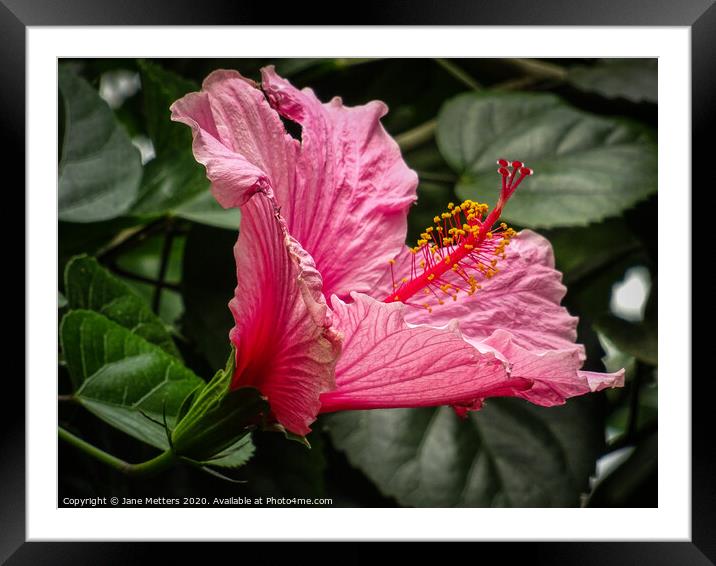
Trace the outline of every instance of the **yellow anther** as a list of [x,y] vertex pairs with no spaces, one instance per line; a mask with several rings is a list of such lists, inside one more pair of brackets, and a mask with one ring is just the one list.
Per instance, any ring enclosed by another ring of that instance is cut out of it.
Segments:
[[466,244],[464,247],[465,249],[469,251],[475,248],[473,247],[475,246],[468,244]]
[[392,259],[388,260],[388,262],[389,264],[394,265],[395,263],[395,259]]
[[406,283],[408,282],[408,278],[407,277],[403,277],[401,280],[402,283]]
[[434,222],[436,223],[440,223],[441,219],[440,216],[435,216],[433,219]]
[[449,202],[448,205],[448,209],[453,209],[455,205],[454,204],[453,202]]
[[433,274],[429,274],[427,278],[429,282],[430,281],[431,281],[435,279],[435,275]]

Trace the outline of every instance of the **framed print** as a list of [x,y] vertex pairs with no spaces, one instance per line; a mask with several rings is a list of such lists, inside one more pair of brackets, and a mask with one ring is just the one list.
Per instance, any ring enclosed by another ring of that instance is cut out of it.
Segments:
[[25,164],[26,251],[26,382],[8,384],[11,409],[4,424],[3,556],[10,564],[49,563],[72,540],[71,560],[92,561],[102,540],[117,563],[125,563],[148,541],[412,541],[494,542],[492,548],[547,563],[633,560],[704,565],[714,558],[713,454],[707,431],[691,417],[707,415],[708,381],[691,374],[691,186],[711,172],[699,134],[710,130],[715,11],[709,2],[693,2],[674,14],[633,3],[612,3],[604,10],[540,10],[519,2],[495,12],[463,3],[436,15],[429,4],[391,5],[371,21],[284,24],[262,8],[251,16],[183,3],[141,11],[5,2],[2,14],[8,158]]

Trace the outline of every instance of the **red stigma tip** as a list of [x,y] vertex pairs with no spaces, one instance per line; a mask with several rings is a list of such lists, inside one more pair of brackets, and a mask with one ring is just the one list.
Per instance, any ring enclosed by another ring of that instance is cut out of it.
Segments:
[[502,168],[509,166],[509,162],[506,160],[501,158],[497,160],[497,164]]
[[516,169],[523,167],[524,163],[520,161],[513,161],[511,164],[512,167]]
[[498,173],[502,176],[505,177],[509,175],[510,174],[508,169],[505,167],[501,167],[498,169]]
[[522,166],[520,169],[520,173],[523,175],[531,175],[533,174],[533,170],[531,168]]

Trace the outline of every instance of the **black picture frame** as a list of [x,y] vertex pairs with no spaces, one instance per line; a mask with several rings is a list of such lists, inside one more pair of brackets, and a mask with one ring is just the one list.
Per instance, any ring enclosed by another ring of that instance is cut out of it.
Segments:
[[[16,178],[7,182],[7,187],[24,187],[25,127],[25,32],[27,26],[102,25],[318,25],[473,25],[688,26],[692,34],[692,187],[713,187],[713,173],[708,136],[714,129],[714,103],[716,96],[716,11],[713,0],[681,0],[677,3],[642,0],[577,1],[567,2],[555,0],[537,2],[526,0],[432,2],[428,0],[361,2],[359,10],[339,11],[334,4],[304,3],[278,8],[270,3],[170,0],[100,2],[89,0],[0,0],[1,108],[5,164],[11,164]],[[695,374],[692,383],[692,537],[690,542],[567,542],[479,543],[479,548],[451,549],[449,556],[478,560],[487,552],[498,554],[504,564],[523,558],[537,564],[653,564],[706,565],[716,560],[716,451],[709,420],[713,387],[710,373]],[[25,441],[24,384],[8,359],[3,389],[6,401],[0,414],[0,479],[0,559],[8,564],[133,564],[149,558],[155,551],[163,552],[163,562],[170,562],[172,550],[153,543],[113,543],[25,542]],[[280,561],[275,549],[269,553],[256,544],[242,543],[241,559],[248,564],[272,564]],[[363,563],[366,555],[384,551],[375,543],[366,543],[348,553],[342,553],[341,563]],[[194,556],[206,558],[206,546],[184,545],[178,548],[184,564]],[[312,553],[311,563],[321,555],[335,560],[335,552]]]

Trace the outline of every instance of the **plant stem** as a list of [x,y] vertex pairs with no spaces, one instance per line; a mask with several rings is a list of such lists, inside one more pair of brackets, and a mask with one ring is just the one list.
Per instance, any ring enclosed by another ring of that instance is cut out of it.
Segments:
[[453,184],[457,182],[458,178],[456,175],[452,174],[440,173],[425,171],[417,171],[418,177],[422,180],[431,181],[441,183]]
[[165,281],[161,281],[130,272],[122,268],[115,263],[114,263],[109,266],[110,270],[121,276],[157,287],[165,288],[176,291],[180,291],[180,286],[177,284]]
[[478,91],[482,90],[482,86],[472,77],[457,65],[451,61],[446,59],[436,58],[434,60],[455,78],[473,90]]
[[526,74],[533,77],[563,80],[567,74],[567,70],[559,65],[537,59],[510,58],[506,60]]
[[144,476],[158,473],[170,467],[175,462],[175,454],[170,450],[166,450],[154,458],[144,462],[136,464],[131,464],[108,453],[92,445],[61,427],[58,427],[58,434],[60,438],[87,454],[122,473],[131,476]]
[[424,123],[401,134],[396,135],[395,139],[398,145],[403,152],[408,151],[423,144],[432,138],[437,127],[437,119],[432,119]]
[[639,411],[640,405],[640,391],[645,370],[644,366],[641,362],[637,362],[635,374],[631,386],[632,388],[629,405],[629,416],[626,433],[627,438],[632,439],[635,437],[638,429]]
[[[394,137],[402,152],[406,152],[419,146],[428,141],[433,137],[437,127],[437,119],[432,119]],[[507,91],[519,89],[534,84],[539,79],[534,76],[526,76],[499,83],[490,87],[491,90],[498,90]],[[454,64],[442,59],[435,60],[447,69],[446,64],[454,70]],[[470,86],[476,90],[483,90],[474,80],[470,78],[472,82]]]
[[131,228],[123,231],[106,246],[100,250],[95,254],[98,260],[103,261],[115,256],[132,247],[140,243],[163,228],[167,218],[161,218],[141,227]]
[[497,84],[490,88],[493,90],[500,91],[513,91],[528,88],[539,82],[540,78],[532,76],[524,76],[518,78],[507,80]]
[[371,62],[379,60],[379,58],[338,58],[333,61],[335,68],[340,69],[345,69],[353,66],[360,65]]

